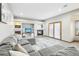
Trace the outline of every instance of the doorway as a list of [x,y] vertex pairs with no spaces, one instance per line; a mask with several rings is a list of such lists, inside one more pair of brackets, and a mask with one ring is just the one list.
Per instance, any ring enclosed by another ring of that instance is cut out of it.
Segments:
[[56,22],[50,23],[48,25],[48,34],[49,36],[54,38],[57,39],[62,39],[62,22],[60,21]]

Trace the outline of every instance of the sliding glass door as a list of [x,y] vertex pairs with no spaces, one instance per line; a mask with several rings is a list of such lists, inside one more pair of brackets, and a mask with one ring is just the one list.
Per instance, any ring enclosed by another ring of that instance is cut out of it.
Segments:
[[60,30],[61,32],[60,27],[60,23],[58,22],[53,25],[55,25],[54,30],[54,38],[61,39],[60,36]]
[[51,37],[53,37],[57,39],[61,39],[61,30],[62,32],[61,27],[61,22],[52,22],[54,23],[50,23],[49,26],[49,30],[48,30],[50,38]]
[[53,24],[51,24],[53,23],[49,24],[49,36],[52,37],[53,37]]

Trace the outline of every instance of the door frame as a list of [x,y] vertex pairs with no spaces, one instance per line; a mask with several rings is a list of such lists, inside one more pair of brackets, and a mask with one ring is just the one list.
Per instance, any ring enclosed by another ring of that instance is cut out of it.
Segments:
[[53,37],[51,38],[59,39],[59,38],[55,38],[54,34],[55,36],[54,32],[55,34],[55,25],[56,23],[60,23],[60,36],[60,40],[62,40],[62,22],[60,21],[56,21],[58,22],[53,22],[48,24],[48,37],[49,35],[49,28],[50,24],[53,24]]

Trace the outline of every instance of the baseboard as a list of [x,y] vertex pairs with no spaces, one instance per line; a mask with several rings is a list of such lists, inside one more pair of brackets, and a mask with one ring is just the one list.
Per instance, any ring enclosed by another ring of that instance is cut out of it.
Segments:
[[75,40],[72,42],[79,42],[79,40]]

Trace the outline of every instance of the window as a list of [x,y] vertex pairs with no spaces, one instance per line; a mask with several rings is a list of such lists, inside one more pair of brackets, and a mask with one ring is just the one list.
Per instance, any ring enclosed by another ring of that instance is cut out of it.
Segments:
[[75,35],[78,36],[79,36],[79,20],[75,21]]

